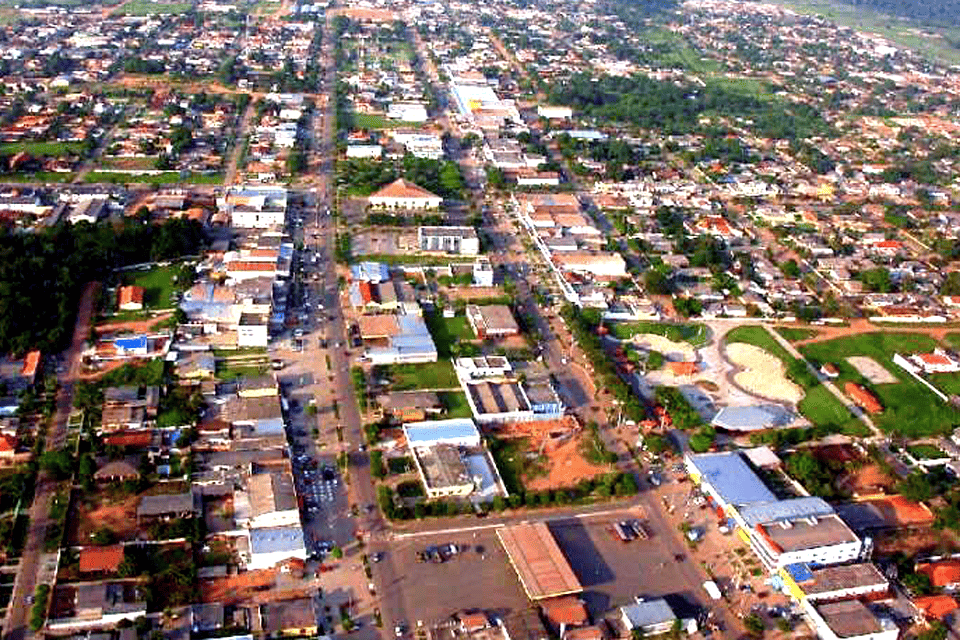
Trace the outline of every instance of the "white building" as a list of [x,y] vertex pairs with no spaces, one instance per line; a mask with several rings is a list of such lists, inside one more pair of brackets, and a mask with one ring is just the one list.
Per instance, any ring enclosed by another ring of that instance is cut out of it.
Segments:
[[573,117],[572,107],[561,106],[538,105],[537,110],[538,116],[549,119],[568,119]]
[[246,490],[234,491],[234,517],[238,526],[251,529],[283,527],[302,527],[292,475],[288,472],[280,473],[263,473],[249,477],[246,484]]
[[237,328],[237,346],[241,348],[248,347],[267,347],[269,338],[268,331],[269,323],[269,319],[265,314],[242,313]]
[[378,159],[382,156],[382,147],[379,145],[351,145],[347,147],[346,154],[346,158],[355,158]]
[[669,633],[673,628],[677,617],[665,599],[661,598],[648,599],[636,598],[635,602],[620,608],[622,625],[629,631],[639,630],[643,636],[659,635]]
[[390,104],[387,114],[387,118],[394,120],[398,120],[408,122],[425,122],[429,119],[426,107],[423,103],[413,102],[396,102]]
[[218,210],[229,215],[233,226],[240,228],[258,228],[263,229],[284,225],[287,207],[287,190],[283,188],[259,186],[244,186],[228,190],[225,196],[217,199]]
[[479,287],[490,287],[494,286],[494,271],[490,261],[484,258],[481,258],[475,261],[473,268],[473,285]]
[[469,256],[477,256],[480,251],[479,239],[474,227],[460,226],[443,227],[439,226],[420,226],[418,230],[418,245],[420,250],[424,252],[439,252]]

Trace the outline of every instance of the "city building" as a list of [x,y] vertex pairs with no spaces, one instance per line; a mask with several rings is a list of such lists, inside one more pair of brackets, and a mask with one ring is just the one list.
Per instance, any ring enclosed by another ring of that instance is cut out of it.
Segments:
[[816,496],[780,500],[768,489],[739,452],[723,453],[687,454],[684,460],[692,481],[709,497],[718,512],[734,525],[740,538],[749,544],[754,552],[769,570],[776,571],[788,565],[804,563],[823,566],[860,560],[869,550],[826,502]]
[[434,210],[439,209],[442,203],[442,198],[419,186],[401,178],[383,187],[368,198],[369,205],[374,208],[393,210]]

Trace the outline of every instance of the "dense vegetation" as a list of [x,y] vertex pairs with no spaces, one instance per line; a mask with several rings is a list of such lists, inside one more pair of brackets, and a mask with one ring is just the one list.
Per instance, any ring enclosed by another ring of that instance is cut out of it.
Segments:
[[790,139],[829,134],[831,129],[814,108],[803,104],[786,104],[740,93],[718,83],[710,83],[703,87],[691,85],[678,85],[640,75],[625,77],[606,76],[597,78],[581,73],[553,86],[549,93],[549,101],[574,107],[577,112],[604,120],[634,124],[640,127],[660,130],[667,134],[683,134],[695,130],[701,116],[714,115],[725,117],[749,119],[753,121],[753,129],[760,135],[771,138]]
[[196,254],[202,242],[202,229],[196,221],[172,220],[159,226],[129,218],[121,226],[79,224],[74,226],[60,225],[35,234],[22,234],[6,231],[0,233],[0,351],[19,353],[35,348],[45,351],[59,350],[70,337],[73,319],[82,284],[103,277],[118,267],[150,260],[168,259],[188,254]]

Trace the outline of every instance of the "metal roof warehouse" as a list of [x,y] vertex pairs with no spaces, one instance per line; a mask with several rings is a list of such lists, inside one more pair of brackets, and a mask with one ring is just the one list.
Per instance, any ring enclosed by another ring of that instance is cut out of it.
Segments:
[[518,576],[526,594],[532,600],[537,600],[571,594],[580,593],[584,590],[546,524],[542,522],[503,527],[497,530],[497,534]]

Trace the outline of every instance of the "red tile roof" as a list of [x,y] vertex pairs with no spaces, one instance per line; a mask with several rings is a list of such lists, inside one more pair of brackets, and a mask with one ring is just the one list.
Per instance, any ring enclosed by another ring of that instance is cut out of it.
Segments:
[[948,560],[933,563],[919,564],[916,569],[917,572],[929,576],[931,583],[934,587],[943,587],[954,584],[960,583],[960,561],[954,560]]
[[0,452],[11,452],[15,450],[18,441],[15,436],[0,434]]
[[119,296],[119,304],[122,306],[131,303],[143,304],[145,289],[141,287],[133,285],[120,287],[118,294]]
[[120,446],[145,447],[150,445],[152,441],[151,433],[147,431],[142,431],[138,432],[121,432],[109,435],[104,438],[104,443],[109,446]]
[[437,195],[413,183],[407,181],[402,178],[387,185],[370,196],[372,198],[410,198],[433,199],[440,198]]
[[40,350],[33,350],[35,351],[28,352],[24,359],[24,363],[20,374],[27,377],[32,377],[36,374],[38,366],[40,362],[41,354]]
[[122,545],[114,545],[106,547],[88,547],[81,550],[79,560],[79,569],[81,573],[99,572],[110,573],[115,573],[118,569],[124,557],[124,549]]
[[943,595],[922,596],[914,599],[914,603],[918,609],[922,611],[927,617],[940,619],[959,608],[957,602],[951,595],[941,594]]

